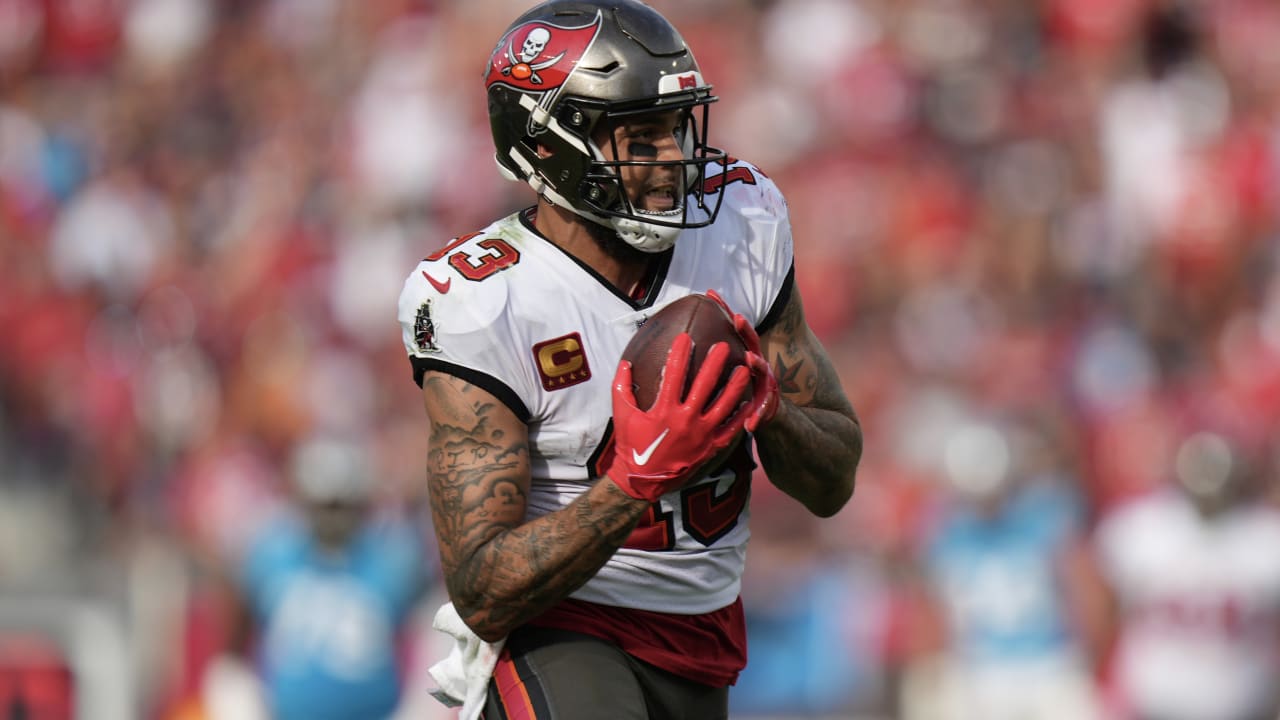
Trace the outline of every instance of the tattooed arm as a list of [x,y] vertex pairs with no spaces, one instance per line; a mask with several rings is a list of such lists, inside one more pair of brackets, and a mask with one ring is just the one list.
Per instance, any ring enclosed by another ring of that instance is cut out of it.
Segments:
[[524,522],[530,479],[527,427],[507,407],[484,390],[451,375],[428,371],[423,378],[423,396],[430,423],[428,466],[430,502],[448,594],[462,618],[481,637],[492,642],[547,609],[587,582],[623,543],[650,504],[625,495],[611,480],[603,478],[563,510]]
[[862,451],[862,434],[860,424],[826,352],[805,322],[799,290],[794,288],[777,323],[761,336],[762,352],[770,361],[779,383],[782,401],[773,420],[756,432],[757,446],[764,469],[771,482],[819,516],[828,517],[839,511],[851,496]]

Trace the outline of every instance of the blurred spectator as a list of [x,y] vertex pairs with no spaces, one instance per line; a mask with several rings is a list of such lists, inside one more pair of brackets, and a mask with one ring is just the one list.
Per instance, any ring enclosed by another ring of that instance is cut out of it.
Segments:
[[1083,541],[1083,510],[1080,496],[1046,435],[1031,422],[992,422],[975,417],[957,425],[943,446],[947,490],[930,522],[920,560],[929,608],[940,615],[945,638],[939,652],[920,655],[907,669],[901,717],[911,720],[986,718],[994,720],[1087,720],[1101,717],[1094,689],[1089,642],[1078,621],[1097,610],[1097,594]]
[[[320,437],[307,440],[295,452],[289,471],[300,512],[281,515],[261,528],[247,551],[239,576],[246,624],[237,636],[252,668],[261,680],[264,716],[279,720],[361,720],[391,717],[400,702],[406,667],[406,628],[410,614],[426,588],[426,561],[420,529],[402,518],[377,512],[375,482],[366,447],[343,439]],[[243,693],[244,679],[236,680],[229,662],[213,663],[206,687],[206,707],[213,720],[231,720],[239,715],[220,715],[217,709],[234,702],[226,695]]]
[[1116,647],[1112,682],[1118,717],[1142,720],[1271,720],[1280,709],[1280,554],[1267,550],[1280,547],[1280,512],[1259,497],[1262,458],[1230,437],[1207,428],[1186,435],[1175,451],[1168,485],[1115,510],[1103,519],[1095,539],[1115,601]]

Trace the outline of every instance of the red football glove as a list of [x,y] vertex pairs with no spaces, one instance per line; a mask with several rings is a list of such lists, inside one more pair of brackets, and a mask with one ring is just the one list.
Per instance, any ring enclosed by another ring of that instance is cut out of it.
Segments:
[[762,355],[760,338],[751,323],[742,315],[734,312],[715,290],[709,289],[705,294],[717,303],[732,317],[735,328],[747,349],[747,365],[751,372],[753,389],[750,406],[754,409],[744,425],[749,432],[755,433],[760,426],[769,422],[776,414],[780,400],[780,392],[777,380],[769,363]]
[[661,384],[652,408],[644,412],[637,407],[632,386],[632,366],[627,360],[619,363],[612,391],[615,456],[607,462],[605,473],[629,496],[653,502],[668,492],[681,488],[692,478],[700,467],[734,442],[750,415],[751,405],[740,403],[750,382],[750,373],[744,365],[735,368],[723,390],[708,408],[707,403],[715,392],[729,353],[727,343],[717,343],[710,348],[693,381],[687,396],[681,397],[692,355],[693,341],[687,333],[680,333],[673,342],[663,370]]

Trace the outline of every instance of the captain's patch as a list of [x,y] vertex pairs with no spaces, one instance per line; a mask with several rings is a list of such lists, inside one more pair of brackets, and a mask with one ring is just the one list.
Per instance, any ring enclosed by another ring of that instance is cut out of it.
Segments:
[[587,381],[592,376],[586,354],[579,334],[575,332],[570,334],[536,344],[533,349],[543,388],[548,391],[557,390]]

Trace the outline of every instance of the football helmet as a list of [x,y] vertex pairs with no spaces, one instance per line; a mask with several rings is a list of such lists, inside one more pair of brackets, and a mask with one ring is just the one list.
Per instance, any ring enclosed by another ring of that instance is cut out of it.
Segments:
[[[505,177],[528,183],[538,194],[584,218],[613,229],[628,244],[647,253],[670,249],[682,229],[709,225],[717,216],[723,192],[709,205],[703,188],[708,163],[724,161],[725,153],[707,145],[709,105],[718,99],[704,80],[694,56],[677,30],[659,13],[638,0],[550,0],[524,13],[508,27],[492,52],[485,77],[496,162]],[[597,127],[616,118],[676,110],[681,117],[676,133],[684,154],[683,161],[620,159],[609,161],[592,138]],[[677,165],[684,189],[672,210],[652,212],[635,207],[624,190],[621,177],[624,166]]]

